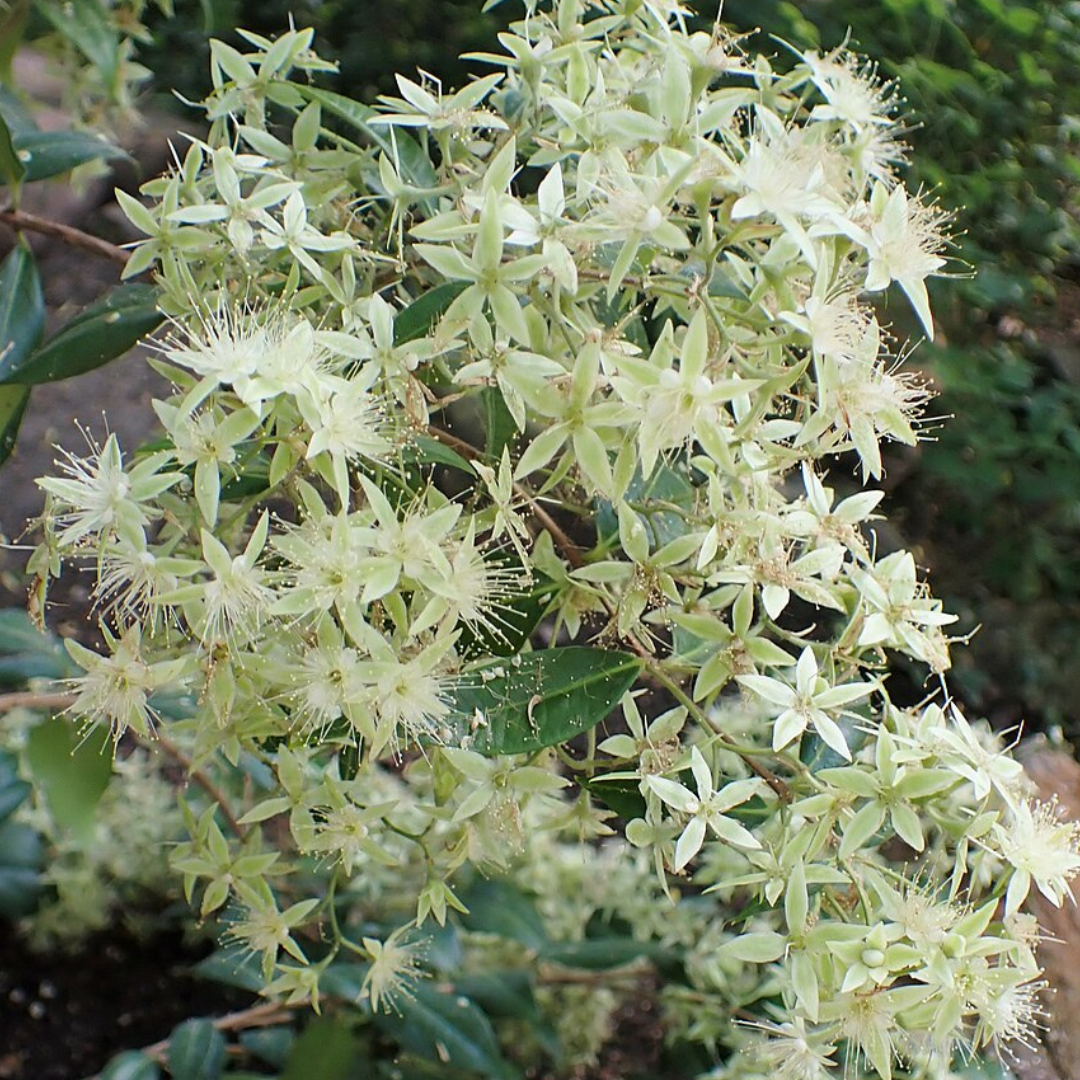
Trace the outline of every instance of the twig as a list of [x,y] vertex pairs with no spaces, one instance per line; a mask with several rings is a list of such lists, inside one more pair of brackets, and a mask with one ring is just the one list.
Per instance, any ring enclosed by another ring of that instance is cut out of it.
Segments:
[[168,756],[172,757],[209,796],[218,806],[235,834],[242,840],[247,834],[247,828],[241,824],[230,806],[227,796],[202,770],[193,767],[192,759],[165,735],[157,730],[150,740],[143,740],[148,749],[158,745]]
[[[190,757],[158,730],[151,737],[139,739],[149,750],[157,746],[184,768],[189,775],[217,804],[236,835],[243,839],[247,831],[241,824],[232,810],[224,793],[203,771],[194,767]],[[0,695],[0,715],[21,706],[30,709],[63,711],[75,703],[78,696],[68,693],[42,693],[30,691],[23,691]]]
[[0,714],[22,707],[33,709],[46,710],[51,709],[62,710],[73,704],[76,699],[74,695],[60,692],[44,693],[29,691],[21,691],[0,695]]
[[[580,550],[566,534],[560,526],[523,485],[514,481],[514,491],[527,502],[538,521],[551,535],[554,542],[571,566],[576,570],[584,565]],[[432,437],[457,451],[470,460],[480,459],[485,455],[475,446],[434,426],[429,426],[428,431]]]
[[12,209],[2,209],[0,213],[0,223],[6,224],[15,231],[32,231],[59,239],[69,245],[92,253],[111,260],[121,265],[126,265],[131,256],[129,252],[109,242],[77,228],[32,214]]
[[[218,1031],[229,1032],[274,1026],[288,1022],[292,1017],[296,1007],[271,1002],[267,1002],[212,1020],[213,1025]],[[142,1053],[163,1063],[171,1041],[165,1039],[142,1048]],[[100,1080],[101,1074],[94,1074],[89,1080]]]

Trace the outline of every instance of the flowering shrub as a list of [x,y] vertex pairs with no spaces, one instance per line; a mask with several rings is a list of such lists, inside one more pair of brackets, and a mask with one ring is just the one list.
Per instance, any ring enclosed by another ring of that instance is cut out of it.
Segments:
[[[31,560],[40,599],[66,562],[92,570],[105,648],[73,644],[72,720],[150,742],[164,728],[215,800],[184,806],[189,835],[170,860],[203,917],[220,918],[229,956],[251,955],[261,991],[290,1003],[352,1000],[400,1046],[466,1074],[515,1075],[488,1028],[513,973],[532,995],[535,959],[575,970],[664,955],[670,974],[661,993],[668,1033],[705,1048],[714,1077],[946,1076],[956,1056],[1033,1034],[1038,1013],[1037,928],[1021,908],[1033,888],[1060,905],[1080,864],[1080,830],[1040,803],[995,736],[940,697],[910,708],[889,699],[885,668],[897,653],[937,677],[949,668],[949,623],[906,551],[882,553],[870,528],[883,493],[829,487],[827,468],[851,459],[864,483],[882,475],[881,441],[913,442],[926,389],[899,368],[871,300],[899,292],[933,336],[925,279],[945,268],[943,214],[903,186],[894,90],[846,51],[806,52],[782,78],[725,32],[687,33],[678,4],[609,0],[584,17],[576,0],[534,1],[495,54],[475,57],[495,71],[452,93],[420,76],[375,111],[306,81],[323,68],[308,30],[248,39],[246,54],[215,42],[208,136],[122,207],[145,236],[125,272],[154,271],[170,326],[154,360],[175,391],[154,406],[167,434],[159,445],[127,456],[113,435],[45,480],[44,539]],[[423,977],[447,969],[437,946],[459,924],[472,934],[471,973],[450,997]],[[165,719],[163,696],[190,698],[182,719]],[[472,1040],[433,1036],[465,1015]],[[483,930],[506,939],[485,956]]]

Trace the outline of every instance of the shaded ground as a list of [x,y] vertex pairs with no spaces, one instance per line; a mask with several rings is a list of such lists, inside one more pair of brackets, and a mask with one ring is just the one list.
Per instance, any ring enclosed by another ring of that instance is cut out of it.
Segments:
[[144,1047],[168,1036],[175,1025],[191,1017],[210,1016],[250,1004],[248,997],[190,977],[186,969],[206,952],[188,946],[175,933],[141,941],[111,930],[90,938],[78,954],[43,956],[29,953],[11,926],[0,925],[0,1080],[76,1080],[96,1074],[114,1054],[124,1049]]

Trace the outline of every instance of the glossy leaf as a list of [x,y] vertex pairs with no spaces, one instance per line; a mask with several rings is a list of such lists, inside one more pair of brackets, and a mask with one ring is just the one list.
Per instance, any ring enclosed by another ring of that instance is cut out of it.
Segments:
[[265,984],[260,971],[260,955],[235,944],[221,946],[208,956],[194,965],[193,970],[197,976],[228,986],[252,992],[259,992]]
[[504,447],[514,442],[518,435],[518,428],[498,386],[488,386],[483,389],[480,396],[485,436],[485,447],[488,457],[494,460],[500,460]]
[[67,323],[44,345],[17,364],[0,364],[0,382],[16,382],[33,385],[68,378],[94,369],[124,354],[161,323],[164,317],[157,307],[155,289],[142,285],[120,286]]
[[12,188],[17,190],[25,175],[25,169],[18,156],[11,131],[4,116],[0,113],[0,182]]
[[19,777],[16,758],[11,754],[5,751],[0,751],[0,822],[2,822],[23,803],[30,793],[31,785]]
[[27,741],[27,758],[35,780],[43,792],[53,819],[79,842],[88,842],[93,835],[94,811],[112,776],[113,750],[107,729],[100,729],[82,737],[73,721],[63,717],[53,717],[31,728]]
[[0,610],[0,657],[37,657],[50,665],[52,673],[49,677],[60,678],[74,674],[78,671],[57,637],[51,634],[44,633],[36,627],[26,612],[17,608]]
[[44,327],[44,300],[36,265],[30,249],[23,243],[18,243],[0,266],[0,383],[17,381],[6,376],[21,366],[37,346]]
[[30,393],[30,387],[14,386],[0,386],[0,465],[8,458],[15,447],[18,430],[25,412]]
[[480,880],[460,898],[469,910],[461,919],[467,929],[495,934],[518,941],[533,950],[540,950],[549,944],[546,930],[531,898],[511,883],[494,880]]
[[624,966],[644,958],[654,960],[663,959],[670,960],[674,957],[671,950],[654,942],[638,941],[628,937],[611,937],[556,943],[546,948],[539,954],[544,961],[567,967],[591,970],[606,970]]
[[13,136],[13,144],[25,172],[24,179],[28,181],[36,181],[59,175],[93,160],[127,158],[127,154],[123,150],[92,134],[73,131],[35,131]]
[[640,660],[627,653],[582,647],[566,647],[521,654],[512,658],[490,661],[463,675],[451,696],[451,722],[456,721],[461,738],[470,737],[469,746],[481,754],[494,755],[530,752],[564,742],[592,728],[606,717],[640,673]]
[[100,1080],[157,1080],[161,1075],[160,1068],[156,1061],[141,1051],[131,1050],[123,1052],[112,1059],[100,1074]]
[[173,1080],[217,1080],[221,1076],[225,1060],[225,1037],[216,1029],[211,1021],[206,1019],[191,1019],[174,1028],[169,1038],[169,1044],[166,1057],[168,1068]]
[[494,1032],[486,1015],[473,1001],[462,995],[444,992],[422,983],[416,989],[415,997],[403,1005],[403,1014],[377,1014],[376,1023],[408,1052],[437,1061],[457,1069],[501,1080],[521,1075],[502,1057]]
[[373,109],[342,95],[310,86],[296,84],[296,88],[308,101],[317,101],[327,113],[335,115],[363,133],[369,141],[380,148],[397,167],[402,179],[412,187],[427,191],[437,186],[437,174],[426,153],[414,137],[398,129],[393,131],[380,125],[372,126],[369,121],[379,114]]
[[467,282],[455,281],[441,284],[425,292],[394,318],[394,345],[399,346],[427,335],[436,324],[439,318],[450,306],[453,301],[467,286]]
[[10,918],[20,917],[34,912],[44,887],[40,873],[45,861],[45,849],[40,835],[35,829],[23,823],[8,820],[0,824],[0,915]]

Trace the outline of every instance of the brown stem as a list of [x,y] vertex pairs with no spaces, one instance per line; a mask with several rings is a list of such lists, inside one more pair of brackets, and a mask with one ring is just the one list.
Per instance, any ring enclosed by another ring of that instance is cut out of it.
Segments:
[[[528,503],[535,517],[551,535],[553,540],[571,566],[576,569],[584,566],[584,561],[578,548],[559,525],[525,487],[515,481],[514,486],[515,492]],[[460,453],[469,460],[475,460],[484,456],[480,450],[471,444],[436,427],[429,426],[428,431],[431,436]]]
[[235,834],[242,840],[247,834],[247,828],[241,824],[233,811],[225,794],[202,770],[194,768],[191,758],[166,736],[157,730],[150,741],[143,741],[150,749],[157,745],[169,756],[175,760],[218,806]]
[[[273,1026],[289,1022],[294,1014],[294,1008],[269,1001],[213,1020],[213,1026],[220,1032],[231,1032]],[[169,1047],[169,1040],[165,1039],[142,1048],[142,1053],[163,1063]],[[96,1074],[86,1080],[100,1080],[100,1074]]]
[[73,704],[75,700],[75,695],[60,692],[48,693],[41,693],[30,691],[22,691],[0,695],[0,714],[22,707],[33,709],[46,710],[52,709],[63,710]]
[[32,214],[12,209],[2,209],[0,213],[0,223],[6,224],[15,231],[31,231],[56,238],[71,246],[81,249],[111,260],[121,265],[126,265],[130,257],[130,253],[122,248],[77,228]]

